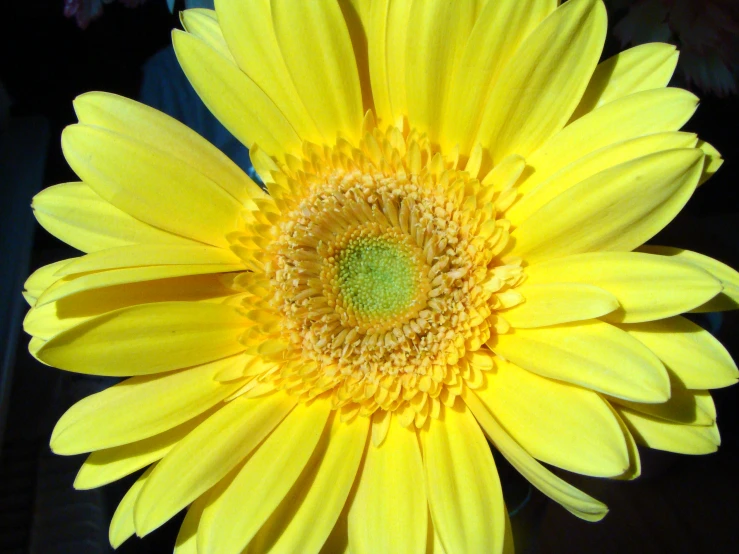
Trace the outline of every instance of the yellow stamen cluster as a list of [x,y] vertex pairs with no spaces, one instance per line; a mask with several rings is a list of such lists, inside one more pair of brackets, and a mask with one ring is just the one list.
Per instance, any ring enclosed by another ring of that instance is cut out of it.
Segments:
[[287,166],[271,167],[266,180],[273,204],[264,203],[258,212],[249,212],[243,231],[232,236],[233,248],[254,271],[236,278],[247,296],[248,316],[255,324],[241,338],[251,354],[272,360],[254,379],[308,398],[327,393],[347,417],[371,414],[378,410],[395,411],[403,424],[423,425],[428,416],[437,416],[442,402],[450,406],[466,386],[480,386],[482,370],[490,368],[485,356],[474,356],[494,332],[505,332],[505,322],[495,314],[496,308],[507,307],[506,292],[521,282],[523,275],[519,263],[503,263],[498,257],[508,243],[508,222],[500,217],[501,205],[516,195],[511,183],[480,182],[458,166],[458,161],[433,152],[425,137],[391,128],[383,133],[368,119],[365,123],[365,137],[356,148],[341,140],[333,150],[306,145],[304,160],[288,159]]

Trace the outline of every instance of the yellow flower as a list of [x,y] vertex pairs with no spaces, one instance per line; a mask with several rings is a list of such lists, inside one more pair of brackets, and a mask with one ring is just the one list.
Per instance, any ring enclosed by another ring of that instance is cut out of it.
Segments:
[[607,507],[548,471],[539,461],[585,475],[630,479],[639,475],[638,444],[688,454],[712,453],[720,443],[709,389],[735,383],[738,369],[720,343],[679,313],[734,308],[739,297],[739,274],[700,253],[643,244],[667,224],[722,161],[714,148],[680,129],[696,109],[697,98],[682,90],[666,88],[678,57],[673,47],[661,44],[639,46],[598,64],[606,30],[606,13],[600,0],[463,1],[217,1],[217,11],[187,10],[173,40],[180,63],[207,106],[249,149],[268,195],[212,146],[177,122],[133,101],[100,92],[83,95],[74,102],[80,123],[64,130],[65,157],[82,181],[49,188],[34,199],[35,216],[48,231],[88,254],[42,268],[27,281],[29,348],[41,361],[64,370],[130,378],[73,406],[55,427],[50,446],[61,455],[91,452],[75,481],[78,488],[97,487],[149,466],[123,499],[110,525],[112,545],[152,531],[189,504],[175,552],[199,554],[253,552],[504,552],[512,549],[505,504],[487,439],[536,487],[582,519],[600,520]]

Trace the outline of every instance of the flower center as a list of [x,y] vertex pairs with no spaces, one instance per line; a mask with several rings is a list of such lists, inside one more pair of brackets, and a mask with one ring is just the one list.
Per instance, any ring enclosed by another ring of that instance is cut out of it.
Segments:
[[409,320],[425,305],[428,286],[424,274],[428,269],[418,248],[409,241],[406,235],[391,229],[379,235],[375,233],[372,226],[362,226],[347,233],[327,248],[322,277],[326,295],[336,298],[334,306],[346,325],[354,326],[363,333],[390,329]]
[[346,304],[346,309],[353,309],[357,315],[369,318],[385,317],[394,315],[407,309],[414,301],[414,292],[417,288],[417,279],[413,259],[406,250],[384,237],[359,237],[351,241],[341,252],[338,263],[338,276],[339,288]]
[[480,386],[480,371],[489,369],[474,352],[482,347],[494,332],[506,332],[506,323],[495,311],[512,305],[510,290],[523,280],[520,262],[504,263],[499,257],[508,242],[509,223],[500,217],[515,194],[511,184],[482,183],[457,166],[459,160],[435,154],[425,137],[391,128],[382,132],[366,120],[366,137],[357,147],[341,141],[333,148],[304,144],[304,159],[289,158],[286,164],[264,173],[273,204],[264,199],[242,232],[231,234],[232,245],[252,271],[238,278],[251,309],[246,315],[254,323],[241,338],[249,353],[267,358],[257,382],[269,382],[306,400],[328,392],[335,407],[352,414],[370,415],[377,410],[397,412],[403,424],[423,425],[427,416],[438,417],[440,402],[451,406],[465,385]]

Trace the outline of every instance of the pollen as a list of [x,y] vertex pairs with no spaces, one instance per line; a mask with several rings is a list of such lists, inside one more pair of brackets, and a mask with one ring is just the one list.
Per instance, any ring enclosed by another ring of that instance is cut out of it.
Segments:
[[381,322],[386,319],[406,315],[411,308],[420,306],[425,299],[418,293],[422,290],[423,274],[418,265],[425,265],[415,254],[413,246],[401,237],[385,236],[367,236],[360,233],[353,237],[342,247],[334,264],[327,264],[329,269],[333,265],[331,284],[337,288],[337,304],[368,327],[374,322]]
[[512,182],[481,182],[470,177],[457,158],[446,159],[432,150],[425,136],[390,127],[383,132],[368,115],[364,140],[356,147],[340,140],[333,149],[304,145],[304,160],[290,159],[285,167],[273,167],[267,186],[277,209],[245,214],[244,230],[231,236],[232,247],[254,271],[235,278],[244,291],[254,325],[241,339],[256,354],[274,361],[256,380],[310,399],[326,393],[347,417],[383,410],[397,412],[402,423],[420,425],[439,414],[442,402],[450,406],[466,387],[481,386],[487,366],[474,353],[494,334],[509,329],[495,308],[511,307],[512,290],[525,279],[519,261],[502,259],[508,241],[509,223],[500,216],[515,192]]

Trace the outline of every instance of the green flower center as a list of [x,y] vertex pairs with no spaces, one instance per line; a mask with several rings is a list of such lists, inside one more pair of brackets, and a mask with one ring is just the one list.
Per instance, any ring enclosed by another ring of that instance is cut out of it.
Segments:
[[402,243],[389,240],[385,237],[362,236],[352,239],[341,252],[338,261],[338,275],[339,289],[347,302],[359,315],[370,318],[385,317],[397,315],[407,310],[417,298],[418,284],[418,271],[415,258]]

